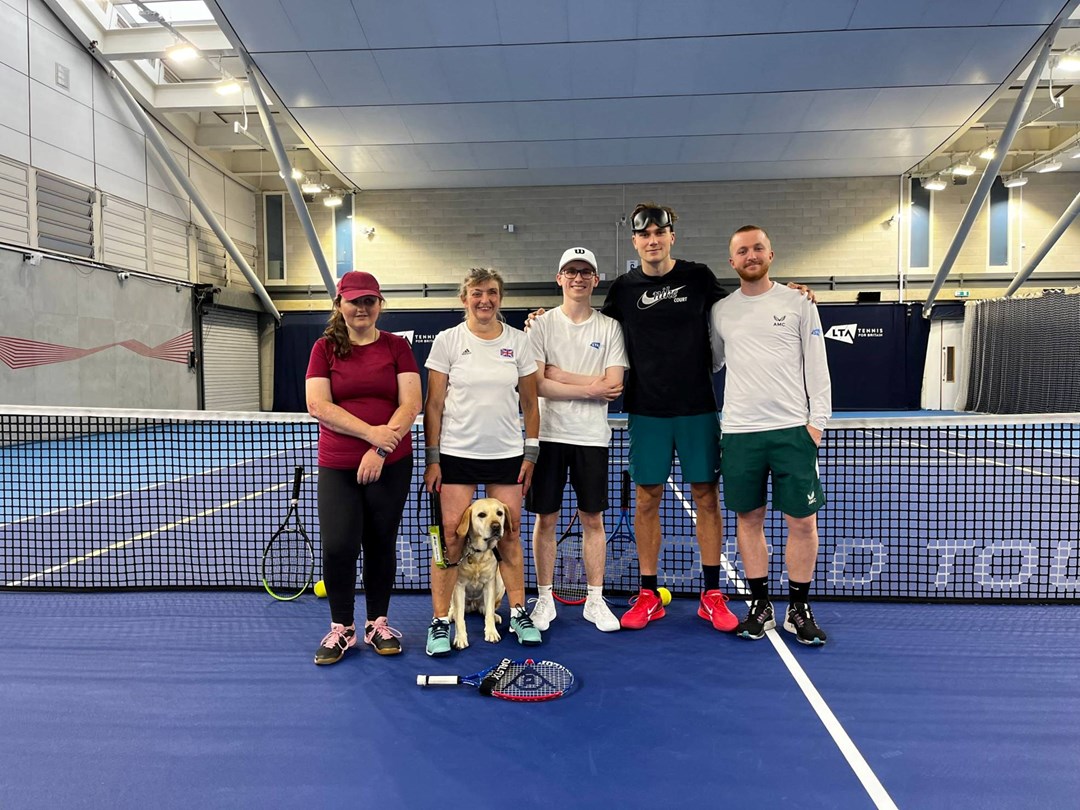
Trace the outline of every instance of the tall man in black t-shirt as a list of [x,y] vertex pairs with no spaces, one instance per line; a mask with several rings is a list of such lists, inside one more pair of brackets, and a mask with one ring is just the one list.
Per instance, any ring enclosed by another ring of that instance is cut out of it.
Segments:
[[641,267],[617,278],[610,287],[601,312],[621,322],[629,364],[624,400],[629,419],[631,477],[636,485],[636,508],[634,518],[641,582],[637,601],[621,618],[622,628],[641,629],[666,614],[656,588],[661,538],[659,506],[677,452],[684,480],[689,482],[697,514],[696,533],[705,581],[697,614],[721,631],[732,632],[739,621],[726,606],[726,596],[718,589],[721,564],[722,529],[717,487],[719,471],[719,425],[712,383],[709,320],[712,305],[726,294],[707,265],[671,258],[677,216],[670,207],[641,202],[631,214],[632,241],[641,261]]

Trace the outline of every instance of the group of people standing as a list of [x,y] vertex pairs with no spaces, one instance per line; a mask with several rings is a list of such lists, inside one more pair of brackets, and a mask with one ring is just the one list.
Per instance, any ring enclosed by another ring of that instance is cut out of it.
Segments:
[[[774,255],[765,229],[746,225],[731,236],[729,262],[740,278],[740,289],[728,297],[707,265],[672,258],[677,217],[670,207],[642,202],[630,215],[632,238],[641,266],[615,279],[599,312],[590,300],[600,278],[594,253],[579,246],[564,251],[556,272],[562,306],[530,315],[527,334],[500,320],[504,281],[494,269],[472,269],[459,288],[465,321],[437,335],[427,361],[428,391],[424,407],[425,489],[439,492],[449,562],[461,556],[464,540],[453,532],[480,485],[510,508],[510,529],[498,542],[499,565],[511,610],[510,629],[521,645],[537,646],[557,614],[552,592],[557,518],[568,478],[577,496],[588,590],[583,616],[603,632],[642,628],[665,616],[657,579],[661,543],[660,506],[676,454],[693,499],[704,586],[696,613],[718,630],[757,640],[776,625],[768,587],[768,548],[764,533],[767,483],[772,479],[773,505],[786,515],[789,601],[783,626],[804,644],[823,645],[827,636],[815,621],[808,596],[817,554],[816,513],[826,501],[817,473],[816,452],[831,409],[830,386],[820,319],[806,288],[779,286],[767,276]],[[307,374],[308,411],[319,421],[319,513],[331,627],[315,653],[315,664],[336,663],[357,641],[353,607],[357,561],[362,550],[367,618],[363,639],[382,655],[401,652],[400,633],[387,623],[389,596],[396,569],[396,536],[412,473],[410,426],[421,409],[419,371],[406,340],[376,328],[384,299],[374,276],[354,270],[341,278],[328,328],[313,348]],[[617,619],[603,598],[609,440],[608,404],[622,395],[629,418],[629,473],[636,486],[635,530],[641,582],[630,609]],[[737,542],[752,602],[743,620],[732,614],[722,589],[722,530],[717,484],[722,474],[727,506],[737,513]],[[425,641],[428,656],[451,654],[449,611],[457,570],[432,566],[433,617]],[[536,515],[533,544],[539,594],[534,609],[527,613],[520,529],[523,504]],[[727,366],[727,383],[719,420],[712,385],[712,371]]]

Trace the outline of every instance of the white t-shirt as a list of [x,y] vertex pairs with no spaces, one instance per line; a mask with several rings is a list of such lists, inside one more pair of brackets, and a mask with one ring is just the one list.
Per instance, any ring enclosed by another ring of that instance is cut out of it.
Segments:
[[724,402],[721,421],[724,433],[743,433],[788,428],[809,424],[822,431],[831,413],[831,384],[820,320],[816,307],[808,298],[785,286],[775,283],[771,289],[757,296],[746,296],[740,290],[713,305],[710,321],[714,371],[727,365]]
[[[611,366],[628,366],[621,327],[617,321],[594,310],[586,321],[574,324],[559,307],[548,311],[534,321],[528,333],[538,360],[571,373],[599,377]],[[608,402],[582,399],[568,400],[547,399],[540,397],[540,440],[570,444],[607,447],[611,433],[608,421]]]
[[499,337],[489,340],[476,337],[464,323],[436,334],[425,367],[447,374],[449,378],[442,420],[440,453],[472,459],[502,459],[522,455],[524,444],[519,414],[518,379],[537,372],[536,359],[526,334],[505,324]]

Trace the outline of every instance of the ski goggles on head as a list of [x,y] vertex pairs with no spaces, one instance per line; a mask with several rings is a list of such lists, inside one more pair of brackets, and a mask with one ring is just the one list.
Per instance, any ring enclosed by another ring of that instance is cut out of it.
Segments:
[[666,209],[660,208],[643,208],[633,215],[631,223],[631,228],[633,233],[637,233],[645,231],[651,224],[659,228],[673,227],[672,220],[670,214]]

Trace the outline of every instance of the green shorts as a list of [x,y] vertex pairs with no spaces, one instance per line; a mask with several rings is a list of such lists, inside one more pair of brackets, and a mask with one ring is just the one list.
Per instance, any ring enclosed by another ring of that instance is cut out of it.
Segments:
[[632,480],[637,484],[647,486],[665,483],[672,471],[673,459],[677,452],[683,480],[690,483],[717,483],[720,467],[719,424],[716,412],[697,415],[678,417],[653,417],[628,414],[629,444],[629,467]]
[[722,440],[722,473],[725,505],[737,513],[751,512],[767,504],[767,482],[772,475],[773,507],[792,517],[807,517],[817,512],[826,502],[818,474],[817,447],[805,426],[792,428],[748,433],[724,434]]

